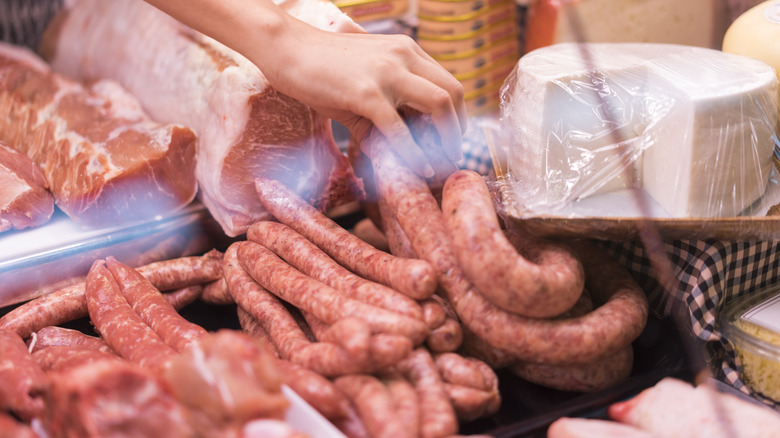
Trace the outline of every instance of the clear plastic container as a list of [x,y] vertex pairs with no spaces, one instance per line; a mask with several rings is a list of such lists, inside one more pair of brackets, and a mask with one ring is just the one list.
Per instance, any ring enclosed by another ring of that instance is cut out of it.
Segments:
[[734,346],[741,364],[739,368],[742,380],[754,391],[776,401],[780,401],[780,284],[764,290],[736,299],[723,310],[720,316],[720,323],[723,334]]

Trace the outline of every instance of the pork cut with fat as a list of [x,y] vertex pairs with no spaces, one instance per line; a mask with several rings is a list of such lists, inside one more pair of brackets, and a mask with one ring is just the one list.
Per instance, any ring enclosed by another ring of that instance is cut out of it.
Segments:
[[[182,24],[141,0],[75,0],[68,3],[48,29],[40,50],[57,71],[82,79],[110,78],[118,81],[134,94],[154,119],[167,123],[179,123],[194,128],[199,138],[197,171],[200,198],[228,235],[235,236],[243,233],[255,221],[271,218],[260,203],[254,188],[254,179],[263,176],[281,181],[311,203],[323,209],[340,204],[362,194],[362,186],[333,139],[329,120],[316,114],[311,108],[274,90],[257,67],[240,54]],[[328,0],[290,0],[280,3],[289,13],[320,28],[333,31],[360,31],[359,27]]]
[[191,129],[178,125],[161,125],[149,119],[136,100],[115,81],[101,80],[88,86],[62,75],[53,73],[48,65],[30,50],[0,42],[0,139],[31,158],[42,170],[57,206],[77,222],[92,226],[110,225],[144,219],[181,208],[194,199],[197,188],[194,172],[196,138]]
[[27,156],[11,148],[7,143],[0,141],[0,232],[6,231],[10,229],[20,229],[39,226],[49,221],[53,213],[54,207],[54,202],[43,174],[36,164]]

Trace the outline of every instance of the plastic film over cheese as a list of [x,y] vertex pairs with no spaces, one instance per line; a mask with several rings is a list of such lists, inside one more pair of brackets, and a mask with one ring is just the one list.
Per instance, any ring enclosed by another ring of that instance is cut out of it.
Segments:
[[775,185],[772,161],[778,125],[778,80],[772,67],[756,60],[711,49],[667,44],[625,43],[593,43],[581,45],[564,43],[538,49],[523,56],[503,85],[501,99],[502,152],[506,157],[505,169],[511,197],[523,216],[551,215],[572,217],[593,216],[637,216],[638,212],[624,211],[637,191],[645,197],[653,218],[706,218],[739,216],[747,213]]

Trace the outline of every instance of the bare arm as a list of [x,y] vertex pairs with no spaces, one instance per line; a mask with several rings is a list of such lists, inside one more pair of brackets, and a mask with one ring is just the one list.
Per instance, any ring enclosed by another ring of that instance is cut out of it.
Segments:
[[454,77],[429,56],[409,37],[402,35],[372,35],[364,33],[336,33],[323,31],[294,18],[270,0],[146,0],[152,4],[187,25],[227,45],[245,56],[259,67],[275,89],[309,105],[317,111],[344,124],[356,138],[361,139],[368,134],[373,123],[395,146],[395,150],[420,175],[430,176],[432,170],[397,110],[402,107],[410,107],[431,116],[449,158],[455,161],[462,156],[460,139],[466,125],[463,87]]

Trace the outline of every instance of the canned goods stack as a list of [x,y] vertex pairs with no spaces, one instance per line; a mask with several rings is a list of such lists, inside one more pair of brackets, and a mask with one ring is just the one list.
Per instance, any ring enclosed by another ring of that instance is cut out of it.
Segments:
[[517,6],[514,0],[418,0],[417,40],[420,46],[460,81],[464,85],[467,111],[472,115],[481,114],[498,109],[501,85],[519,58],[520,50],[518,36]]

